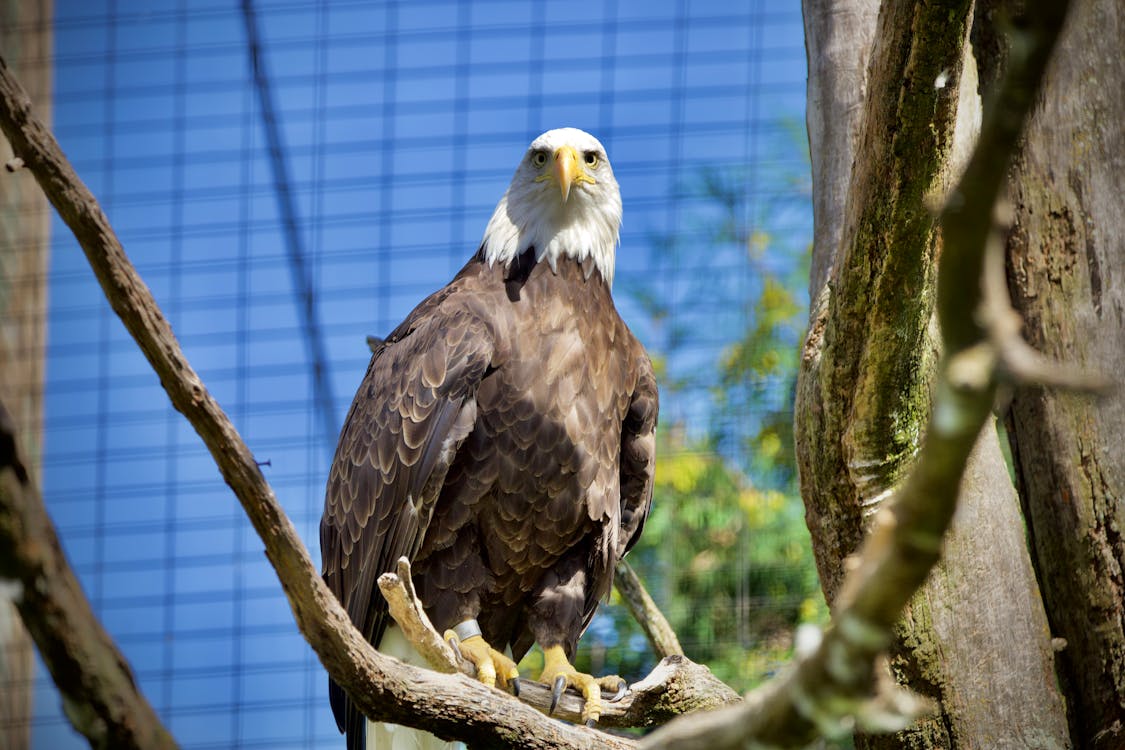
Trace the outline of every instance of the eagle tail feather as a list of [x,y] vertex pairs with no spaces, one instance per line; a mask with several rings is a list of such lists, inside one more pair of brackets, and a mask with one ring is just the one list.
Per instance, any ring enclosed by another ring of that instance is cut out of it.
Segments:
[[[464,750],[464,743],[443,740],[425,731],[391,724],[366,721],[366,750]],[[428,667],[427,662],[413,647],[397,627],[392,625],[386,629],[378,647],[380,652],[416,666]]]

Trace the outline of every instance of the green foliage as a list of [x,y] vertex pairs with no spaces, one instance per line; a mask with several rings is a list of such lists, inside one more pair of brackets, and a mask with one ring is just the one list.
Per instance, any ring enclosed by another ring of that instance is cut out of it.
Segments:
[[[803,507],[797,491],[791,415],[799,343],[806,316],[804,293],[808,270],[808,238],[787,229],[807,211],[807,185],[782,174],[756,178],[789,188],[751,205],[746,191],[751,177],[744,168],[704,168],[686,192],[696,199],[684,233],[652,240],[652,252],[681,275],[672,284],[660,279],[636,284],[628,293],[648,316],[648,343],[660,378],[662,407],[654,504],[643,537],[629,558],[674,628],[690,658],[709,665],[719,678],[741,691],[752,687],[790,658],[793,629],[802,622],[824,623],[828,616],[817,581]],[[641,631],[615,595],[594,622],[579,655],[579,668],[636,678],[651,668],[654,660]],[[698,357],[701,337],[720,338],[707,361]]]
[[671,430],[663,433],[651,534],[643,539],[634,564],[648,579],[659,583],[656,593],[666,604],[666,611],[690,656],[711,666],[716,675],[738,689],[748,688],[787,656],[792,628],[800,621],[814,618],[818,612],[819,594],[801,504],[797,498],[780,490],[756,488],[747,476],[702,445],[693,444]]
[[[661,430],[655,503],[642,538],[629,557],[665,613],[690,658],[709,665],[717,676],[740,691],[752,687],[790,657],[792,630],[800,622],[824,622],[826,613],[817,582],[802,505],[794,493],[755,487],[747,476],[702,444],[689,442],[680,430]],[[626,609],[614,600],[597,623],[588,641],[599,641],[602,671],[615,671],[633,679],[649,669],[653,661],[640,630]],[[586,666],[595,667],[593,658]]]

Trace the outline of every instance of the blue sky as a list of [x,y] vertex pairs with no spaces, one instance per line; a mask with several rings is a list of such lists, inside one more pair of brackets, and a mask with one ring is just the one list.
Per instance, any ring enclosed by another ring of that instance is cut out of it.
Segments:
[[[618,259],[617,302],[628,322],[654,351],[665,345],[666,328],[647,319],[630,291],[642,287],[661,297],[698,335],[669,367],[689,370],[713,361],[744,315],[688,285],[685,271],[706,269],[725,292],[753,287],[737,248],[709,246],[704,228],[715,205],[698,187],[703,169],[719,169],[743,186],[737,210],[748,226],[766,226],[790,250],[810,241],[810,210],[795,183],[803,174],[804,50],[797,2],[438,2],[368,3],[283,0],[256,4],[265,58],[281,120],[286,159],[326,344],[336,423],[341,421],[367,361],[364,335],[385,335],[423,296],[446,282],[477,247],[483,227],[528,142],[543,130],[568,124],[591,131],[605,143],[623,192],[625,221]],[[58,138],[84,180],[97,193],[134,262],[161,303],[191,361],[266,467],[266,475],[318,560],[316,529],[331,446],[314,409],[313,392],[238,3],[60,0],[56,5],[54,120]],[[56,220],[52,240],[44,490],[65,545],[97,610],[132,662],[144,690],[184,747],[341,747],[327,704],[323,673],[298,633],[260,544],[191,428],[168,405],[158,382],[112,313],[68,231]],[[41,672],[36,686],[34,748],[84,747],[61,716],[57,696]],[[696,418],[699,401],[664,405],[679,420]],[[674,237],[677,253],[660,251]]]

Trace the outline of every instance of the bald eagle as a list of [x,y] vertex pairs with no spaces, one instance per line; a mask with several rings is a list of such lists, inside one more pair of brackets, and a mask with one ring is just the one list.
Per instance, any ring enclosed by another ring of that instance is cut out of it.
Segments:
[[[651,359],[617,313],[611,294],[622,209],[618,186],[602,144],[580,129],[549,130],[531,143],[487,226],[479,249],[449,284],[421,302],[375,350],[344,424],[329,476],[320,530],[324,578],[364,636],[381,650],[399,655],[403,639],[390,619],[375,580],[404,555],[412,561],[415,586],[431,620],[475,666],[482,682],[518,690],[516,663],[536,641],[544,649],[545,667],[539,679],[560,692],[571,685],[586,696],[585,719],[591,724],[600,716],[600,690],[624,686],[618,677],[593,678],[571,666],[577,641],[610,588],[615,566],[638,539],[652,500],[658,395]],[[330,683],[331,706],[350,750],[365,748],[364,718],[337,685]]]

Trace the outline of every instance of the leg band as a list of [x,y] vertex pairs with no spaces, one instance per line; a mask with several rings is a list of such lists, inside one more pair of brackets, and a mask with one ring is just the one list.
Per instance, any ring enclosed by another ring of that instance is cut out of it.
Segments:
[[453,627],[452,630],[457,636],[459,640],[464,641],[475,636],[481,636],[482,632],[476,619],[468,619]]

